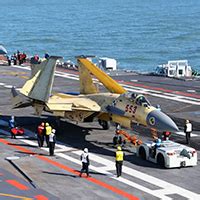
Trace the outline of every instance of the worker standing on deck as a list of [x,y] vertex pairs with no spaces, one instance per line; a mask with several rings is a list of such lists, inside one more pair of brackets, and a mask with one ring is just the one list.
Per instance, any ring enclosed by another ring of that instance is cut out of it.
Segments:
[[159,138],[155,138],[154,142],[153,142],[151,147],[152,151],[152,157],[155,158],[156,154],[156,152],[157,148],[161,146],[162,140]]
[[11,135],[11,139],[16,139],[16,137],[12,130],[12,129],[16,127],[15,119],[14,116],[11,116],[11,119],[9,121],[9,127]]
[[121,176],[122,172],[122,168],[124,157],[124,152],[122,150],[121,146],[119,146],[117,147],[116,156],[116,169],[117,177]]
[[120,134],[120,130],[117,129],[114,137],[113,138],[113,143],[116,147],[116,145],[121,145],[122,143],[122,138]]
[[163,139],[164,141],[169,140],[169,138],[171,134],[172,133],[168,131],[164,131],[163,134]]
[[37,135],[38,145],[39,147],[43,147],[44,140],[45,128],[45,123],[43,122],[38,126],[37,131]]
[[44,56],[46,60],[47,59],[50,57],[48,53],[46,52]]
[[47,147],[49,147],[49,135],[50,135],[52,131],[52,127],[48,124],[50,123],[46,123],[45,126],[45,134]]
[[86,148],[84,148],[84,150],[82,154],[81,155],[82,168],[79,176],[81,177],[83,172],[85,172],[87,175],[88,178],[89,174],[89,166],[90,162],[89,158],[88,149]]
[[185,126],[184,127],[184,131],[186,135],[186,144],[189,144],[190,146],[190,140],[192,129],[192,125],[189,120],[186,120]]
[[56,130],[54,129],[52,129],[52,131],[50,135],[49,136],[49,155],[52,156],[54,155],[55,144],[56,142],[56,135],[55,134]]

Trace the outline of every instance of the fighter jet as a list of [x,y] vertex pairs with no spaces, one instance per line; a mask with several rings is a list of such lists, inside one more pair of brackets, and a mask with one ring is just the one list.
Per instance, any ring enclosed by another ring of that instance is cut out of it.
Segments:
[[[82,56],[77,57],[77,62],[79,67],[80,93],[79,95],[60,93],[52,94],[52,87],[54,80],[54,74],[56,67],[56,62],[60,57],[51,56],[48,60],[45,60],[39,64],[31,64],[32,74],[30,78],[19,91],[19,95],[13,86],[11,91],[13,108],[18,108],[30,106],[34,107],[36,115],[41,115],[43,111],[49,112],[58,117],[65,118],[78,122],[90,122],[97,118],[103,129],[109,129],[109,122],[115,123],[127,128],[132,128],[134,123],[142,125],[161,131],[177,132],[178,128],[171,118],[150,104],[146,97],[140,94],[126,91],[123,87],[99,68],[86,57]],[[97,84],[97,79],[109,92],[100,93]]]

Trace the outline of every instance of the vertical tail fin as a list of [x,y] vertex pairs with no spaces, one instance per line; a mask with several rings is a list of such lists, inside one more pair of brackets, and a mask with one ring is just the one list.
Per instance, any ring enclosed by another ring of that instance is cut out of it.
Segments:
[[98,85],[95,85],[92,79],[92,77],[90,71],[80,63],[79,64],[79,72],[80,88],[80,93],[83,94],[90,94],[97,93],[99,92],[97,86]]
[[[77,61],[78,59],[79,66],[86,68],[88,70],[88,74],[92,73],[110,92],[115,93],[121,94],[126,92],[127,91],[114,80],[104,72],[101,70],[86,58],[78,57]],[[81,80],[81,77],[80,78]]]
[[31,62],[31,67],[30,65],[31,69],[31,79],[39,70],[43,69],[46,64],[47,64],[48,60],[46,59],[42,59],[40,64],[36,64],[33,62]]
[[20,91],[22,94],[32,99],[39,100],[37,101],[47,102],[51,92],[54,78],[54,73],[56,65],[56,61],[62,57],[52,56],[46,61],[46,60],[39,64],[33,73],[31,79],[28,80],[24,85]]

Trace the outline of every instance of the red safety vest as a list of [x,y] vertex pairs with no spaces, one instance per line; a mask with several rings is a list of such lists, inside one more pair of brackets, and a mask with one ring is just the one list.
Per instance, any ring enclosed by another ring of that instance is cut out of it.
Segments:
[[44,131],[44,126],[40,125],[38,127],[38,133],[39,135],[43,135]]

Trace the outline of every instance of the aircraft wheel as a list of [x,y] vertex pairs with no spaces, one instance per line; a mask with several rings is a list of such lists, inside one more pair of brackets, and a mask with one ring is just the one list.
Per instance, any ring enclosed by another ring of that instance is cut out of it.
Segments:
[[102,120],[98,120],[100,125],[102,126],[104,130],[108,130],[109,128],[109,123],[106,121]]
[[160,166],[164,168],[165,166],[165,160],[163,155],[162,154],[158,154],[157,158],[157,162]]
[[144,148],[142,147],[140,147],[139,150],[139,156],[144,160],[146,160],[146,152]]

